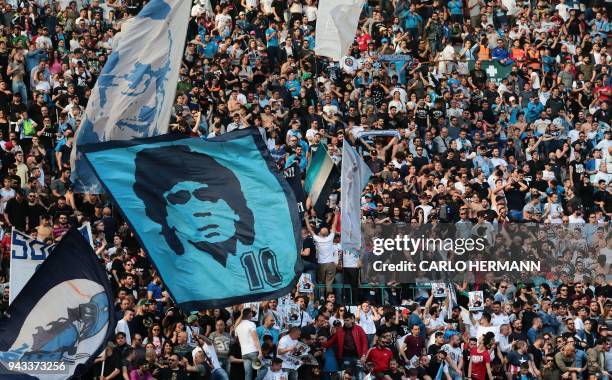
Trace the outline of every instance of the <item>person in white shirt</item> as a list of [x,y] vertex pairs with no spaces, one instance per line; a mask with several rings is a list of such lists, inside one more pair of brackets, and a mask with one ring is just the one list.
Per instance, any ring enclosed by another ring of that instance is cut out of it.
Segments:
[[368,340],[368,346],[371,346],[374,337],[376,333],[376,326],[375,321],[379,321],[381,317],[378,313],[376,308],[371,306],[367,300],[358,306],[355,314],[356,320],[358,324],[364,331]]
[[500,152],[498,148],[494,148],[492,151],[491,164],[495,167],[500,166],[507,167],[508,165],[505,159],[501,158],[500,156]]
[[456,53],[454,48],[449,38],[449,40],[443,50],[439,54],[438,74],[449,74],[455,69],[455,65],[454,61],[456,58]]
[[192,356],[195,360],[198,355],[204,355],[200,358],[202,362],[207,363],[207,365],[211,367],[211,379],[216,380],[228,380],[229,378],[227,372],[222,368],[215,350],[215,348],[211,340],[200,334],[196,334],[195,337],[198,345],[192,352]]
[[277,355],[282,361],[282,369],[288,373],[288,380],[298,380],[298,374],[297,370],[300,366],[299,355],[295,355],[296,348],[298,347],[298,339],[301,333],[301,329],[296,326],[290,329],[287,335],[285,335],[278,341]]
[[314,321],[310,315],[306,310],[307,305],[305,296],[300,295],[295,298],[294,302],[299,308],[299,315],[297,315],[297,319],[291,324],[295,326],[302,327],[313,323]]
[[245,373],[245,380],[254,380],[254,373],[252,363],[257,359],[262,360],[263,356],[256,330],[256,325],[251,320],[253,313],[250,308],[243,309],[240,321],[235,329],[235,334],[238,339],[240,345]]
[[501,302],[499,301],[494,301],[492,305],[491,324],[495,326],[499,326],[503,325],[508,324],[510,323],[509,318],[503,311],[502,309]]
[[210,3],[210,0],[199,0],[192,8],[191,12],[191,16],[194,17],[199,17],[203,15],[214,16],[214,11],[213,13],[212,7]]
[[322,227],[318,234],[315,233],[308,219],[308,215],[305,215],[306,226],[314,241],[316,246],[317,258],[317,278],[319,282],[325,283],[326,289],[326,294],[333,292],[332,285],[334,281],[336,273],[336,263],[333,243],[339,214],[335,210],[330,233],[329,227]]
[[569,20],[570,16],[569,11],[571,9],[566,3],[565,5],[565,0],[560,0],[559,4],[555,5],[555,9],[564,21],[566,22]]
[[133,318],[134,314],[133,310],[129,309],[128,309],[124,311],[124,315],[122,319],[118,321],[115,330],[115,334],[120,332],[124,334],[125,334],[126,340],[127,345],[131,345],[131,336],[128,324]]
[[287,380],[288,376],[287,372],[282,369],[283,360],[279,358],[273,358],[272,360],[271,367],[267,371],[263,378],[260,380]]

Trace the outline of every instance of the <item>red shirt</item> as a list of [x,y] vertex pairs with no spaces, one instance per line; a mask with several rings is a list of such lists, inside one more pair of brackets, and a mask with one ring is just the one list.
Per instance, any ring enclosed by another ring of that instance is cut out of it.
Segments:
[[383,348],[373,347],[369,352],[367,357],[367,361],[371,361],[374,366],[374,372],[387,372],[389,369],[389,363],[393,356],[392,351],[388,348]]
[[414,356],[420,357],[422,354],[426,343],[424,337],[410,335],[405,337],[404,343],[407,347],[406,348],[405,354],[408,360],[409,360]]
[[471,377],[475,380],[486,380],[486,364],[491,362],[490,356],[488,351],[478,352],[478,348],[476,346],[470,350],[470,360],[472,364],[472,372]]
[[594,88],[594,92],[601,102],[608,102],[610,99],[610,92],[612,92],[612,88],[608,86],[597,86]]
[[368,47],[368,44],[372,39],[370,35],[366,33],[363,33],[362,35],[356,38],[357,44],[358,42],[358,47],[360,51],[367,51]]

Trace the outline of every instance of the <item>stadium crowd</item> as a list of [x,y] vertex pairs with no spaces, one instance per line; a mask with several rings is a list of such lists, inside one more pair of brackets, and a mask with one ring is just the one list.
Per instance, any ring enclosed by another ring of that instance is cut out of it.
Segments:
[[[153,266],[114,206],[104,196],[74,193],[70,179],[70,150],[90,94],[124,21],[137,14],[146,0],[0,0],[0,208],[3,230],[0,283],[9,282],[10,228],[17,228],[46,243],[56,242],[73,226],[91,223],[96,252],[107,269],[116,294],[117,334],[91,370],[90,378],[103,380],[194,379],[392,379],[508,379],[609,379],[612,372],[612,305],[611,286],[612,239],[607,228],[612,211],[612,132],[610,125],[609,3],[601,0],[366,0],[353,45],[339,63],[314,54],[318,0],[197,0],[193,5],[170,131],[205,139],[238,129],[258,128],[280,170],[297,163],[303,174],[314,151],[324,146],[339,168],[345,140],[356,147],[373,173],[361,200],[362,223],[378,225],[453,224],[461,236],[486,235],[490,244],[484,253],[491,256],[503,249],[532,251],[549,262],[540,276],[515,280],[477,275],[451,282],[440,298],[423,287],[362,274],[367,253],[341,251],[337,185],[323,212],[318,213],[307,203],[301,256],[312,283],[320,284],[314,292],[303,287],[280,299],[222,309],[185,312],[175,308]],[[467,293],[473,290],[484,291],[483,311],[467,311]],[[557,225],[557,233],[538,235],[522,229],[516,223]],[[5,285],[0,310],[7,310],[9,285]],[[490,67],[507,70],[508,76],[496,77]]]

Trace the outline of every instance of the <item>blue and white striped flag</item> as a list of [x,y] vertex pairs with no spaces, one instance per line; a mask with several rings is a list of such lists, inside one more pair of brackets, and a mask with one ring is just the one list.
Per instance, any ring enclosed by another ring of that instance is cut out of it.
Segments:
[[339,175],[337,167],[329,155],[324,145],[320,142],[317,148],[312,155],[308,166],[306,172],[304,188],[310,198],[312,206],[320,217],[325,210],[326,204],[329,199],[330,195],[337,186],[338,179]]
[[102,190],[91,168],[83,158],[79,148],[86,144],[114,140],[129,140],[134,138],[154,136],[166,133],[176,92],[176,88],[187,31],[191,2],[180,0],[151,0],[136,17],[125,22],[120,33],[116,37],[113,51],[103,69],[90,97],[80,128],[76,131],[75,142],[71,156],[72,178],[76,191],[98,193]]

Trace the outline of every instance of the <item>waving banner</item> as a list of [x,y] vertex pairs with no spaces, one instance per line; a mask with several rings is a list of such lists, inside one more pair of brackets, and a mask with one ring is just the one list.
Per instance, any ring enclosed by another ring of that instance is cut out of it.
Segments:
[[78,377],[84,374],[113,332],[114,320],[113,297],[110,284],[105,271],[90,245],[76,229],[72,229],[64,237],[51,254],[42,264],[6,311],[5,318],[0,319],[0,378],[20,379],[18,378],[66,379],[72,376]]
[[154,136],[166,133],[174,100],[191,7],[191,1],[175,0],[153,0],[148,2],[137,16],[124,24],[121,32],[117,35],[113,50],[101,72],[90,98],[81,124],[76,133],[74,146],[71,157],[72,175],[75,191],[82,192],[100,193],[101,189],[91,169],[82,159],[79,147],[85,144],[113,140],[127,140],[138,137]]
[[154,263],[173,297],[183,310],[198,310],[278,297],[289,291],[297,281],[301,268],[300,253],[301,249],[300,224],[295,197],[283,174],[278,171],[257,129],[244,129],[207,140],[168,135],[155,138],[111,142],[83,147],[87,161],[91,164],[101,182],[119,207]]
[[[14,300],[25,285],[33,275],[42,262],[48,257],[55,247],[55,245],[49,245],[32,238],[26,233],[13,229],[11,235],[10,279],[9,305]],[[90,224],[86,223],[81,227],[78,230],[90,245],[93,249],[92,234]]]
[[361,236],[361,211],[360,202],[362,191],[367,184],[372,174],[372,172],[354,148],[347,141],[343,144],[341,176],[341,224],[342,228],[341,243],[342,250],[359,250],[361,247],[362,234]]
[[316,23],[316,30],[315,53],[320,56],[330,57],[335,61],[339,61],[348,51],[354,40],[359,21],[359,18],[365,2],[365,0],[323,0],[319,2],[318,15]]

